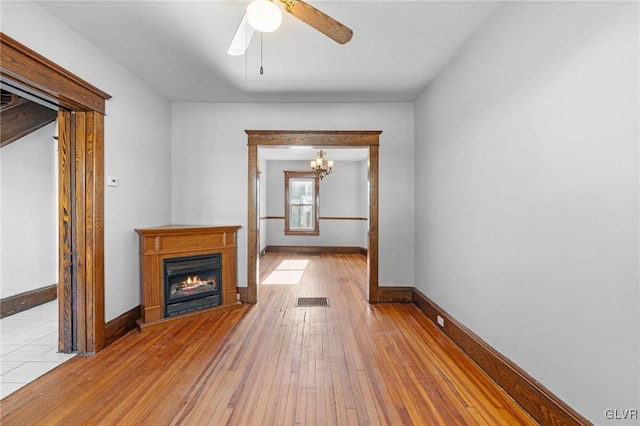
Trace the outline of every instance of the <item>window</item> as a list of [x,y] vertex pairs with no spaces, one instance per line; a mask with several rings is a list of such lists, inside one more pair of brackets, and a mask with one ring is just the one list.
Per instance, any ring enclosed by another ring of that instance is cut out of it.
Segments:
[[315,176],[312,172],[303,172],[285,171],[285,235],[319,235],[318,207],[319,203],[319,178]]

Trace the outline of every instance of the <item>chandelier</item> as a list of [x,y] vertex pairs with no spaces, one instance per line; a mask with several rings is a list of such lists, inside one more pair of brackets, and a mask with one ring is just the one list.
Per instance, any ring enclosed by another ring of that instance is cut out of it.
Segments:
[[317,153],[317,157],[315,160],[311,160],[310,163],[311,168],[317,177],[318,176],[322,180],[326,176],[330,174],[333,170],[333,160],[325,160],[326,151],[321,150]]

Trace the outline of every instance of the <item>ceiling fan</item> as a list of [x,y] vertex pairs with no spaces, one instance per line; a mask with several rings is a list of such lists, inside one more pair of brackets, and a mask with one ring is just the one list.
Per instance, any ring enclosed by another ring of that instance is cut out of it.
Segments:
[[[247,8],[233,38],[228,50],[228,54],[234,56],[244,55],[255,30],[263,32],[273,32],[279,27],[282,19],[282,14],[277,4],[278,0],[274,1],[268,0],[254,0]],[[340,44],[344,44],[351,40],[353,34],[352,30],[309,4],[301,0],[279,0],[284,5],[284,9],[292,15],[319,31]]]

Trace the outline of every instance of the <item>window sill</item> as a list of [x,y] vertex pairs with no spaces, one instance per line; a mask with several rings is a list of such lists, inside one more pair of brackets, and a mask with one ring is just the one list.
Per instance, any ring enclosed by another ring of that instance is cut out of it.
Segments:
[[286,231],[285,229],[285,235],[292,236],[319,236],[319,231]]

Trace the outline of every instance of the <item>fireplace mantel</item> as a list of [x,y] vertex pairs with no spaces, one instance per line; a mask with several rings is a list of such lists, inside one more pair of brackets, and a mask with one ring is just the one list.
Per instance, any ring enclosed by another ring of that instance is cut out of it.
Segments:
[[[170,323],[191,318],[195,316],[234,308],[240,306],[240,302],[236,301],[237,271],[236,254],[237,250],[236,239],[236,233],[240,226],[183,226],[172,225],[152,228],[136,229],[140,239],[141,297],[141,317],[138,321],[138,327],[143,331]],[[203,255],[220,253],[222,257],[222,274],[221,305],[182,315],[165,318],[164,307],[164,285],[163,264],[164,260],[178,257]]]

